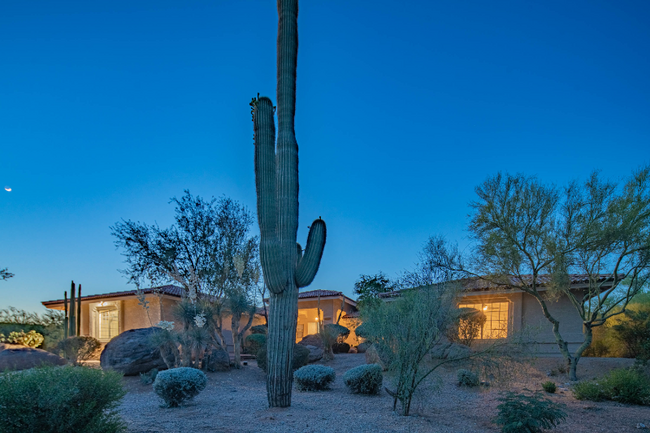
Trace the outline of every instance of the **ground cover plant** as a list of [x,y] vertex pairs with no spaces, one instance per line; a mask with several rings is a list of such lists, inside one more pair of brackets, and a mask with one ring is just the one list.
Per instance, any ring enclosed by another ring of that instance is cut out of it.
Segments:
[[518,394],[513,392],[509,392],[499,399],[502,403],[497,407],[499,415],[495,418],[494,422],[502,427],[502,433],[540,433],[545,429],[550,429],[554,428],[562,421],[566,419],[566,413],[562,410],[563,406],[542,397],[537,393],[531,394]]
[[120,373],[108,372],[82,367],[65,366],[40,368],[8,373],[0,373],[0,430],[4,433],[23,433],[27,432],[56,433],[82,432],[87,433],[113,433],[125,431],[124,424],[117,413],[117,408],[125,393],[122,386]]
[[207,376],[201,371],[193,368],[185,367],[176,368],[162,371],[157,374],[153,384],[153,390],[164,402],[164,406],[169,408],[178,407],[184,402],[191,399],[200,393],[207,386]]
[[294,372],[294,381],[298,390],[303,391],[318,391],[327,390],[336,377],[334,369],[326,366],[316,364],[304,366]]
[[383,382],[383,375],[382,368],[376,364],[369,364],[355,367],[346,372],[343,377],[345,385],[349,388],[352,393],[365,394],[377,394],[380,392]]
[[626,404],[646,405],[650,405],[650,376],[639,368],[629,368],[627,369],[619,369],[613,370],[600,379],[580,382],[574,386],[573,391],[575,397],[580,400],[587,400],[596,401],[611,400]]
[[21,345],[34,348],[39,347],[43,343],[44,339],[43,335],[39,333],[34,330],[31,330],[26,333],[23,330],[11,332],[8,336],[0,333],[0,343],[5,343],[12,344]]

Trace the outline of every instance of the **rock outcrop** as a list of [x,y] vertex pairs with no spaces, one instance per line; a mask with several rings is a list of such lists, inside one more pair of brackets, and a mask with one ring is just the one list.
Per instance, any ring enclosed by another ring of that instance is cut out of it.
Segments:
[[152,336],[157,332],[163,332],[160,328],[153,327],[147,328],[134,329],[126,331],[113,338],[105,347],[100,356],[100,364],[103,369],[115,370],[120,372],[125,375],[134,375],[147,372],[155,368],[159,370],[166,370],[167,366],[162,357],[159,348],[152,341]]

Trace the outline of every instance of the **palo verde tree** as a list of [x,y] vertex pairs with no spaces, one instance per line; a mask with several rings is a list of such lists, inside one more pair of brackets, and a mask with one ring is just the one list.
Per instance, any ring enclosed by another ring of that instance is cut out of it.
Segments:
[[[623,313],[628,303],[642,288],[648,279],[650,267],[650,168],[646,167],[634,173],[623,185],[602,181],[596,172],[584,184],[572,183],[561,192],[553,186],[541,184],[536,178],[519,175],[499,174],[489,178],[476,189],[479,199],[471,204],[474,210],[470,225],[470,232],[477,244],[469,267],[464,267],[456,254],[448,254],[438,238],[431,238],[430,262],[466,271],[466,275],[484,279],[496,286],[516,288],[534,297],[540,306],[544,316],[550,323],[559,349],[567,361],[571,380],[577,380],[576,368],[581,356],[591,343],[593,328],[604,325],[611,316]],[[566,296],[575,308],[583,323],[584,341],[572,354],[562,333],[560,320],[549,305],[560,296]],[[571,274],[582,274],[588,287],[578,290],[571,287]]]
[[356,282],[355,281],[353,293],[359,296],[358,297],[357,301],[360,306],[366,303],[371,303],[379,299],[378,294],[389,292],[399,289],[398,285],[390,280],[382,271],[374,275],[368,275],[362,274]]
[[298,148],[294,130],[298,36],[297,22],[298,0],[277,0],[279,20],[277,43],[277,94],[278,132],[276,145],[274,114],[275,108],[268,96],[252,100],[255,147],[255,166],[258,219],[260,230],[260,258],[266,285],[270,293],[267,348],[267,392],[269,407],[288,407],[291,403],[293,375],[291,366],[297,323],[298,289],[311,283],[317,272],[325,245],[326,229],[324,221],[319,218],[311,224],[305,251],[297,242],[298,216]]

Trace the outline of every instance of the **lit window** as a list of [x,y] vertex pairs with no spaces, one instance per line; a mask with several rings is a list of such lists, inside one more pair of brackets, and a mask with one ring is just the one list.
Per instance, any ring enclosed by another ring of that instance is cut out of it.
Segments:
[[482,326],[480,334],[477,338],[482,339],[494,339],[507,337],[508,333],[508,302],[494,302],[490,303],[465,303],[459,304],[459,308],[471,308],[482,312],[486,318],[485,324]]
[[118,335],[119,331],[118,322],[118,312],[116,308],[112,310],[108,310],[100,311],[98,319],[99,335],[99,340],[109,340]]

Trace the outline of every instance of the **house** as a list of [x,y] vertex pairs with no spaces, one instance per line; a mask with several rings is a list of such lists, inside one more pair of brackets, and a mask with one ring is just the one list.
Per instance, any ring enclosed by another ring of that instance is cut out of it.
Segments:
[[[95,337],[102,343],[106,343],[114,337],[127,330],[153,326],[160,321],[174,321],[174,307],[182,299],[183,289],[174,284],[141,290],[148,304],[148,309],[143,308],[135,290],[115,292],[81,297],[81,321],[80,334]],[[339,317],[356,311],[356,302],[339,292],[326,290],[313,290],[313,291],[299,293],[298,320],[296,342],[306,335],[318,333],[320,324],[335,323]],[[64,299],[41,302],[47,309],[64,310]],[[228,345],[232,346],[231,325],[230,320],[224,320],[223,333]],[[253,320],[253,326],[266,323],[262,311],[258,310]],[[248,316],[241,318],[241,326],[248,322]]]
[[[473,308],[481,311],[486,315],[486,320],[477,339],[486,341],[506,337],[527,330],[527,340],[534,345],[537,355],[560,355],[550,322],[544,317],[540,303],[531,295],[507,285],[496,285],[482,279],[475,278],[462,281],[463,288],[457,302],[459,308]],[[562,295],[546,301],[550,314],[560,322],[560,333],[568,343],[570,352],[574,352],[584,340],[582,319],[567,295]],[[589,285],[589,275],[574,274],[570,276],[570,290],[575,294],[577,299],[581,299]],[[550,277],[542,274],[538,279],[540,286],[537,290],[542,294],[547,291]],[[400,296],[402,291],[395,291],[378,295],[387,301]],[[599,275],[598,281],[603,289],[609,289],[607,282],[611,278],[607,275]]]

